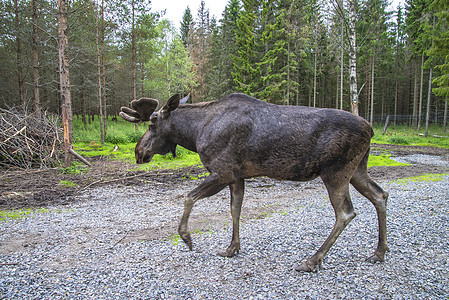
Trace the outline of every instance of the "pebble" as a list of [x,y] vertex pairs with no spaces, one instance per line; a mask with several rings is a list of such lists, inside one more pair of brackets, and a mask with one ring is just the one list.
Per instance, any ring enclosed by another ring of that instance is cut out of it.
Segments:
[[292,269],[294,264],[313,254],[328,235],[334,223],[333,211],[326,192],[319,180],[307,183],[285,183],[264,178],[251,180],[246,189],[241,226],[241,252],[233,258],[217,257],[217,250],[226,247],[232,237],[232,226],[227,189],[212,197],[200,201],[195,205],[191,217],[200,228],[191,228],[195,251],[190,251],[176,235],[176,231],[148,240],[134,233],[159,228],[175,228],[182,213],[183,199],[174,195],[187,194],[198,182],[186,181],[164,187],[165,191],[162,195],[156,186],[127,187],[118,185],[95,188],[80,195],[77,202],[68,206],[50,207],[49,211],[31,214],[22,219],[0,222],[0,299],[251,299],[326,299],[333,298],[356,299],[447,299],[449,295],[449,176],[444,176],[442,181],[428,182],[413,181],[405,183],[378,182],[390,194],[388,210],[388,238],[390,249],[385,263],[370,264],[364,260],[375,250],[377,239],[377,223],[374,207],[352,188],[351,193],[357,215],[341,235],[324,260],[320,270],[314,273],[298,273]]

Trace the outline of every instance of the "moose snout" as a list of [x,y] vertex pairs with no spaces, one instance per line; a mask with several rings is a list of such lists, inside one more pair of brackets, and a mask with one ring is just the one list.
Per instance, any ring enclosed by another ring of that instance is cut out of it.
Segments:
[[136,163],[138,164],[142,164],[150,162],[152,158],[154,155],[154,153],[142,151],[137,150],[137,147],[135,153]]

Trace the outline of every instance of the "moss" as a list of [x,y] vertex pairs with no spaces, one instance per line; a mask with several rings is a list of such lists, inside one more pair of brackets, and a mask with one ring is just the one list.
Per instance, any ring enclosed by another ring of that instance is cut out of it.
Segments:
[[407,166],[411,164],[401,163],[396,161],[392,159],[391,160],[391,155],[387,154],[383,154],[381,155],[370,155],[369,158],[368,163],[368,167],[379,166]]
[[19,220],[33,213],[44,213],[49,211],[49,210],[45,208],[33,209],[29,208],[31,209],[24,209],[12,210],[0,211],[0,221],[15,220]]
[[398,179],[390,183],[405,184],[407,184],[413,182],[433,182],[442,181],[446,179],[444,177],[449,175],[448,173],[438,174],[426,173],[419,176],[408,177],[404,178]]

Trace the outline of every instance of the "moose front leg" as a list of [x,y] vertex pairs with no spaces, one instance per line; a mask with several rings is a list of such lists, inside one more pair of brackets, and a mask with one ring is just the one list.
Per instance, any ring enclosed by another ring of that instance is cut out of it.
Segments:
[[244,194],[244,179],[238,179],[236,183],[230,184],[231,198],[231,212],[233,223],[233,232],[232,239],[230,245],[227,249],[219,251],[218,255],[225,257],[232,257],[239,252],[240,248],[239,229],[239,222],[241,210]]
[[217,193],[223,189],[229,183],[223,183],[219,181],[218,175],[211,173],[202,183],[188,194],[184,202],[184,211],[178,228],[178,232],[182,239],[191,251],[193,248],[192,242],[190,234],[188,230],[188,220],[192,209],[194,204],[199,200],[203,198],[211,196]]

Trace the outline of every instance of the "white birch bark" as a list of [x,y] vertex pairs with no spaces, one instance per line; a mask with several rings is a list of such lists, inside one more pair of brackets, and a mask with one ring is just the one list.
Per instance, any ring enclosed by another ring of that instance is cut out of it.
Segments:
[[357,57],[356,34],[356,12],[357,0],[350,0],[349,3],[349,53],[350,89],[350,93],[351,109],[353,114],[359,115],[358,108],[359,101],[358,100],[357,77]]

